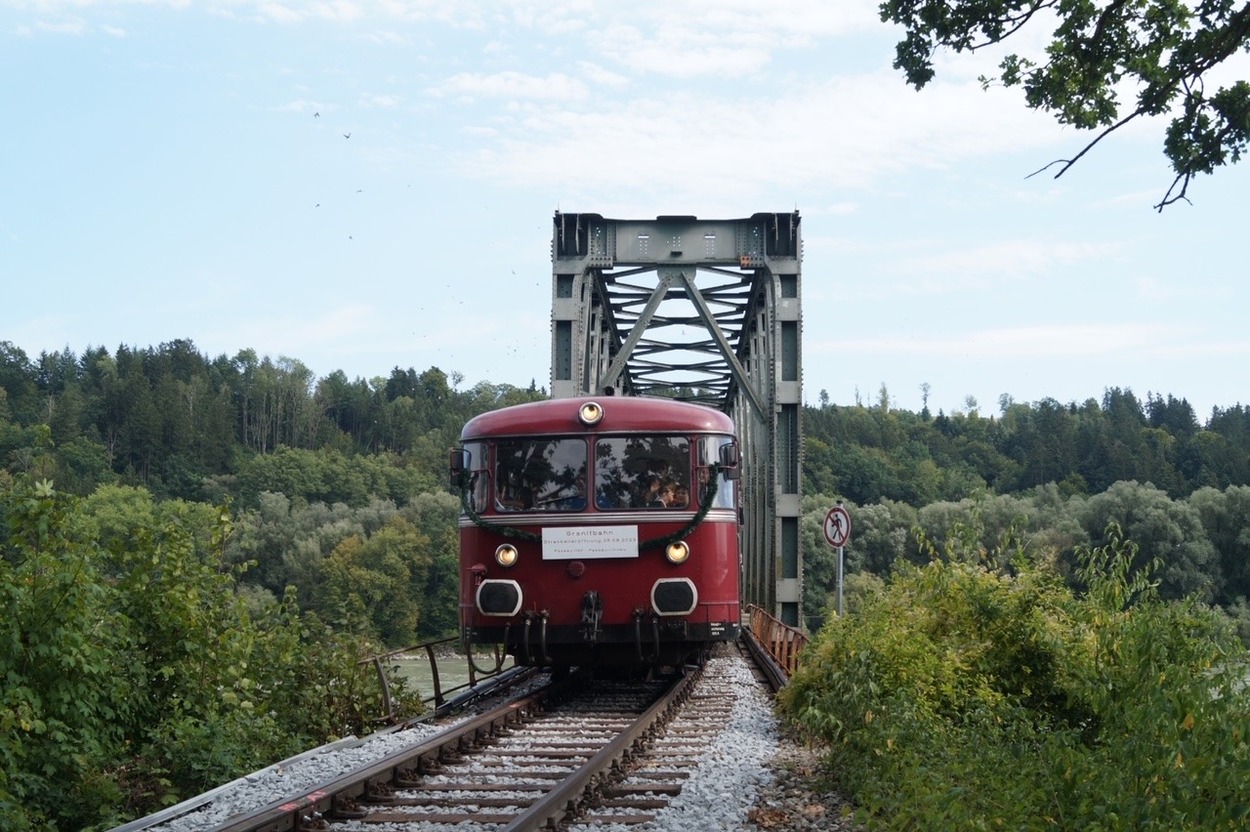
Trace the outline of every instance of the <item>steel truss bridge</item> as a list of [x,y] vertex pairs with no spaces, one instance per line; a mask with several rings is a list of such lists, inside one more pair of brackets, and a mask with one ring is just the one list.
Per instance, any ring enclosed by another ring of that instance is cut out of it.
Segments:
[[800,623],[802,566],[799,541],[801,490],[801,219],[798,213],[758,213],[745,219],[701,220],[691,216],[662,216],[652,220],[607,219],[594,213],[555,213],[552,246],[552,396],[598,395],[609,389],[623,395],[660,395],[708,404],[731,415],[738,427],[743,459],[742,601],[762,608],[792,627]]

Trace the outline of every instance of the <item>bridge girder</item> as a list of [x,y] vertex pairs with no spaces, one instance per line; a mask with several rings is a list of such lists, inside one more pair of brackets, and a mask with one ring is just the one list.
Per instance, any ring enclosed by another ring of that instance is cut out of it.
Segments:
[[602,393],[607,387],[622,395],[661,395],[699,402],[724,410],[737,422],[743,458],[743,597],[796,627],[801,620],[801,562],[799,526],[801,495],[801,393],[800,219],[798,213],[759,213],[744,219],[702,220],[688,216],[664,216],[651,220],[619,220],[586,213],[555,213],[552,246],[552,396],[561,397]]

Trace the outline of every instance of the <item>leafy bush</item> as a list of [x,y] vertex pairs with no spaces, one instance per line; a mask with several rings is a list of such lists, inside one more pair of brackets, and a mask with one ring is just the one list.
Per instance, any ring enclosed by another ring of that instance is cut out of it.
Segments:
[[3,693],[0,702],[0,829],[17,830],[36,828],[81,828],[94,818],[96,807],[118,803],[117,786],[100,776],[120,746],[144,698],[144,683],[133,662],[119,657],[131,655],[136,647],[123,616],[111,605],[111,594],[98,571],[98,559],[90,547],[73,543],[64,536],[65,512],[50,484],[42,482],[5,495],[6,522],[0,541],[0,664]]
[[806,652],[802,667],[781,699],[784,713],[828,746],[831,766],[873,827],[889,829],[1011,829],[1185,830],[1242,828],[1250,811],[1250,716],[1242,690],[1247,658],[1225,618],[1192,601],[1162,602],[1148,570],[1131,572],[1136,550],[1112,528],[1108,546],[1080,552],[1082,595],[1071,592],[1049,566],[1027,562],[1017,547],[1008,566],[993,568],[1004,552],[987,553],[964,535],[962,548],[923,566],[899,565],[887,588],[866,600],[858,614],[830,620]]
[[[0,531],[0,598],[6,612],[0,623],[0,829],[105,829],[341,735],[367,732],[380,711],[380,683],[374,670],[358,661],[376,650],[374,645],[330,631],[298,613],[292,595],[266,606],[236,593],[236,568],[226,566],[222,552],[231,524],[223,507],[208,541],[194,539],[189,528],[202,529],[201,523],[183,523],[175,512],[162,524],[154,524],[142,499],[130,501],[138,512],[110,509],[108,549],[73,532],[101,528],[99,522],[83,515],[88,506],[55,491],[49,482],[33,484],[19,476],[0,496],[5,524]],[[401,707],[420,709],[397,679],[393,681]]]

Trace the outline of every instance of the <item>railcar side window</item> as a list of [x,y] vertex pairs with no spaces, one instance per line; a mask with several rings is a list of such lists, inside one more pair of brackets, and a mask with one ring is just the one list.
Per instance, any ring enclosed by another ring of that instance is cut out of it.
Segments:
[[578,511],[585,508],[587,500],[586,477],[586,442],[581,439],[545,439],[529,440],[498,440],[495,451],[495,507],[497,511]]
[[489,472],[489,460],[487,455],[485,443],[477,442],[470,442],[463,445],[468,454],[467,474],[469,483],[469,494],[471,503],[475,512],[481,512],[485,510],[488,498],[490,477]]
[[[720,446],[733,443],[733,438],[726,436],[715,436],[700,438],[697,465],[697,491],[701,499],[703,488],[709,479],[712,465],[720,460]],[[717,491],[713,501],[713,508],[732,508],[734,504],[734,483],[722,475],[718,481]]]
[[632,436],[628,437],[605,437],[597,440],[595,446],[595,481],[594,494],[597,508],[606,510],[648,508],[670,508],[677,509],[690,507],[690,442],[685,436]]

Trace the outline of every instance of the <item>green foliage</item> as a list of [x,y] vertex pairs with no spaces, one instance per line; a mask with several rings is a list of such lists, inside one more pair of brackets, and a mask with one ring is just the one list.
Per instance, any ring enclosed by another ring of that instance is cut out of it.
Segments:
[[[380,709],[380,684],[371,668],[358,662],[377,648],[359,639],[334,634],[300,614],[291,595],[280,604],[235,593],[237,574],[222,555],[232,525],[226,508],[218,508],[208,526],[202,508],[169,503],[156,506],[142,489],[112,489],[87,502],[55,492],[50,483],[18,478],[1,494],[4,524],[0,540],[0,592],[7,615],[0,619],[0,675],[6,680],[0,706],[0,827],[7,829],[90,829],[110,826],[130,815],[143,814],[345,733],[364,733]],[[402,703],[413,705],[398,684]]]
[[390,644],[410,644],[414,642],[420,611],[420,593],[424,590],[431,561],[428,551],[429,541],[406,519],[395,517],[383,528],[366,540],[354,536],[343,540],[323,563],[322,592],[317,600],[318,610],[325,619],[340,629],[375,636]]
[[[103,483],[145,487],[158,502],[171,498],[256,508],[264,491],[281,493],[294,502],[344,504],[357,509],[378,498],[403,507],[422,494],[445,491],[446,453],[465,421],[488,409],[544,397],[543,390],[485,383],[460,391],[442,370],[393,370],[388,378],[350,380],[340,371],[318,380],[296,359],[269,360],[248,349],[212,359],[198,353],[190,341],[178,340],[154,347],[45,353],[33,360],[11,344],[0,341],[0,465],[84,496]],[[838,494],[860,506],[890,501],[918,507],[935,502],[956,502],[980,493],[1019,494],[1056,482],[1067,496],[1101,493],[1118,481],[1150,482],[1177,499],[1199,488],[1250,484],[1250,408],[1215,409],[1202,429],[1185,399],[1148,397],[1143,404],[1128,390],[1109,388],[1100,401],[1062,404],[1048,398],[1030,405],[1001,398],[1002,418],[984,417],[976,409],[934,416],[891,409],[888,390],[871,406],[804,408],[804,488],[807,493]]]
[[831,619],[804,655],[801,669],[781,698],[784,714],[828,745],[831,766],[875,829],[1242,829],[1250,811],[1250,746],[1245,743],[1250,714],[1243,692],[1246,656],[1223,617],[1193,602],[1160,600],[1150,568],[1134,570],[1137,551],[1112,528],[1106,546],[1081,550],[1079,577],[1087,591],[1077,596],[1051,568],[1023,559],[1021,549],[987,546],[974,536],[952,532],[942,556],[923,566],[898,567],[886,589],[869,595],[856,615]]
[[262,490],[281,491],[291,498],[362,506],[374,495],[399,503],[444,487],[446,454],[466,419],[491,407],[544,397],[543,391],[482,383],[465,392],[453,389],[446,374],[434,367],[424,372],[394,370],[390,379],[350,380],[339,371],[317,382],[309,369],[296,359],[260,357],[251,349],[209,360],[188,340],[177,340],[152,348],[87,349],[80,357],[66,351],[41,354],[35,361],[11,343],[0,341],[0,465],[36,478],[54,479],[63,488],[84,496],[97,485],[115,482],[146,487],[158,498],[219,501],[227,497],[251,507]]
[[459,626],[459,534],[457,522],[461,509],[459,501],[455,496],[444,493],[422,494],[408,506],[404,513],[428,540],[430,561],[425,580],[419,596],[424,600],[418,626],[418,635],[425,640],[456,634]]
[[72,541],[66,535],[67,507],[48,482],[24,483],[2,495],[6,534],[0,560],[0,594],[5,615],[0,618],[0,676],[4,681],[0,713],[0,827],[7,829],[48,828],[77,829],[114,816],[97,814],[100,808],[119,804],[118,786],[103,775],[142,705],[145,684],[134,663],[114,659],[134,652],[136,646],[124,616],[112,606],[93,546]]
[[[297,360],[259,358],[251,349],[209,360],[183,340],[154,348],[46,353],[34,359],[0,341],[0,480],[8,524],[0,527],[7,604],[32,619],[7,622],[13,666],[33,673],[21,627],[33,627],[56,660],[92,668],[76,678],[91,693],[64,714],[43,701],[42,678],[19,675],[5,693],[4,727],[79,721],[93,725],[50,806],[116,806],[118,793],[132,812],[198,790],[236,769],[368,725],[378,683],[355,665],[374,638],[395,646],[455,632],[458,622],[457,499],[445,489],[446,452],[466,419],[491,408],[544,397],[543,390],[481,383],[466,391],[440,370],[393,370],[388,378],[350,380],[339,372],[317,382]],[[860,619],[892,593],[879,579],[906,576],[936,555],[957,594],[963,570],[995,563],[1016,583],[1022,553],[1054,553],[1061,580],[1084,590],[1075,552],[1107,545],[1106,523],[1116,521],[1138,545],[1134,569],[1158,560],[1157,593],[1169,599],[1196,592],[1230,610],[1249,639],[1247,556],[1250,544],[1250,408],[1215,409],[1203,428],[1186,401],[1108,389],[1100,402],[1019,404],[1002,397],[1000,418],[981,416],[973,401],[962,414],[893,411],[885,388],[873,406],[806,408],[802,537],[805,621],[813,631],[831,616],[837,565],[820,527],[836,495],[854,509],[855,534],[845,553],[848,620]],[[28,765],[47,732],[3,746],[0,805],[18,806],[15,789],[50,788]],[[934,669],[932,678],[997,717],[1028,701],[1019,679],[969,685]],[[91,824],[62,807],[24,816],[26,824]],[[122,702],[96,665],[124,668],[129,695]],[[1003,722],[1017,737],[1058,737],[1030,722]],[[933,757],[950,760],[966,736],[946,732]],[[35,616],[53,598],[68,606],[64,620],[49,622]],[[997,588],[980,587],[977,602],[992,609]],[[53,479],[80,500],[32,484]],[[983,675],[997,652],[975,655]],[[88,624],[108,631],[79,642]],[[950,601],[950,616],[970,614]]]
[[420,494],[403,508],[375,497],[365,507],[293,501],[281,494],[261,492],[257,509],[238,514],[236,532],[227,544],[226,560],[233,564],[253,564],[240,579],[247,586],[259,586],[275,599],[292,587],[301,609],[316,610],[321,619],[345,630],[380,637],[393,646],[408,646],[415,639],[454,634],[458,625],[458,500],[448,493]]
[[1081,406],[1046,400],[1030,405],[1005,401],[1001,419],[983,418],[975,412],[926,418],[877,408],[827,406],[805,411],[805,489],[810,493],[840,494],[861,505],[888,499],[919,506],[938,501],[955,501],[982,492],[1019,493],[1057,482],[1068,496],[1101,492],[1120,480],[1150,481],[1177,498],[1199,487],[1246,484],[1242,474],[1250,474],[1250,414],[1240,407],[1213,413],[1211,424],[1221,433],[1197,429],[1192,410],[1184,400],[1149,398],[1144,407],[1129,391],[1108,389],[1101,406],[1091,399]]
[[1160,563],[1160,591],[1164,597],[1175,599],[1191,595],[1208,602],[1215,599],[1223,583],[1219,567],[1219,558],[1205,531],[1199,514],[1186,502],[1173,501],[1161,490],[1134,482],[1120,482],[1085,502],[1081,519],[1094,544],[1110,542],[1099,537],[1097,531],[1112,524],[1133,540],[1146,558],[1157,558]]
[[[1031,55],[1011,54],[1002,59],[997,79],[981,78],[984,85],[1022,86],[1027,107],[1052,112],[1059,123],[1101,132],[1078,155],[1063,162],[1059,176],[1106,135],[1137,118],[1170,115],[1163,148],[1177,176],[1157,209],[1184,198],[1192,177],[1239,160],[1250,138],[1250,85],[1241,80],[1208,94],[1207,75],[1245,49],[1250,38],[1250,7],[1223,0],[1186,3],[1179,0],[1145,0],[1101,4],[1090,2],[1038,3],[1027,0],[965,0],[953,3],[930,0],[887,0],[880,5],[881,20],[902,25],[906,32],[896,51],[895,68],[903,70],[909,83],[920,89],[934,77],[933,58],[940,47],[963,53],[1000,43],[1024,29],[1053,25],[1048,42]],[[1127,91],[1136,94],[1131,104],[1121,100]]]

